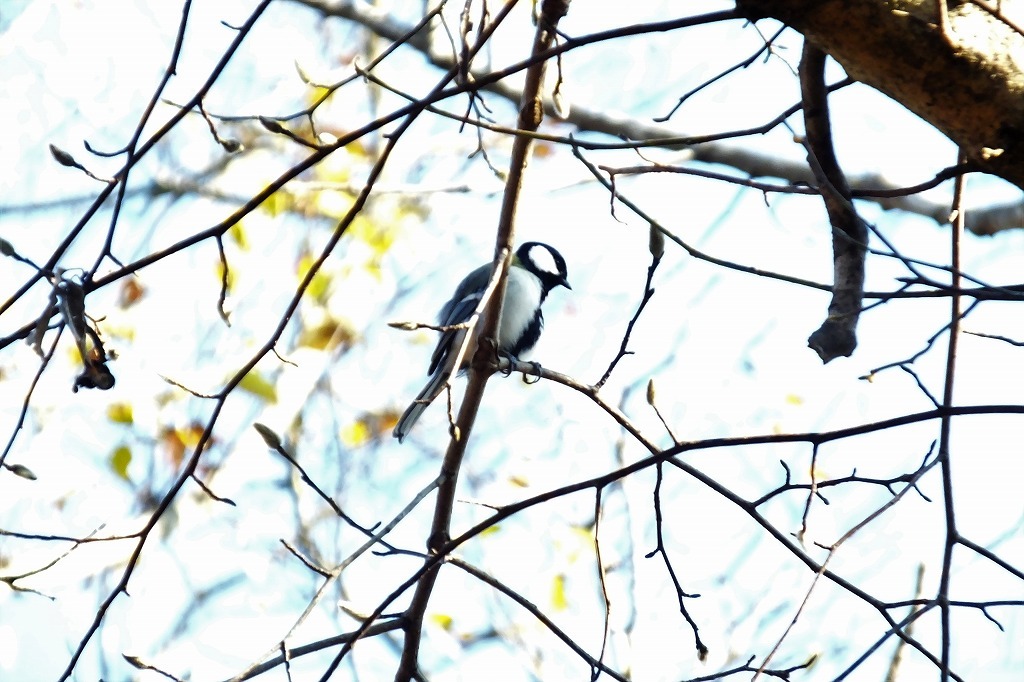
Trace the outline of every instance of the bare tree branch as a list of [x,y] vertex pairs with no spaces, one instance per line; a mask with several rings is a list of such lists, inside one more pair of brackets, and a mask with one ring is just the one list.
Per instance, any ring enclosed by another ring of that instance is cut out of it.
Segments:
[[[442,465],[441,479],[427,549],[435,553],[449,540],[451,519],[459,471],[488,378],[493,370],[494,346],[481,342],[475,350],[468,385]],[[480,302],[488,308],[479,336],[480,340],[497,339],[515,233],[515,222],[524,175],[533,141],[528,137],[518,136],[514,140],[496,237],[494,273],[498,278],[496,287],[489,300]],[[406,615],[406,638],[395,682],[407,682],[418,674],[418,660],[423,620],[437,574],[437,569],[427,572],[419,583]],[[517,127],[524,130],[535,131],[544,117],[540,93],[546,61],[538,61],[527,70]],[[540,55],[554,43],[558,23],[569,11],[569,0],[543,0],[532,45],[531,55]],[[505,14],[499,14],[495,27]]]
[[[944,515],[946,536],[943,551],[943,562],[937,599],[940,609],[941,635],[941,661],[940,682],[947,682],[950,676],[950,651],[952,639],[950,597],[953,551],[957,543],[958,536],[954,503],[954,486],[951,459],[951,441],[952,419],[947,416],[941,420],[938,453],[938,460],[941,465]],[[961,297],[955,294],[950,300],[950,318],[942,406],[947,409],[954,404],[954,386],[956,374],[957,351],[960,339]],[[951,234],[951,264],[953,268],[952,285],[958,288],[960,281],[959,276],[964,208],[963,201],[965,178],[957,179],[951,212],[953,227]],[[966,154],[961,150],[961,158]]]
[[[969,2],[944,3],[933,0],[908,0],[895,4],[886,0],[868,0],[852,3],[841,0],[740,0],[737,5],[752,19],[772,17],[804,34],[810,42],[837,60],[850,76],[889,95],[950,137],[979,167],[1024,189],[1024,63],[1024,37],[1008,21]],[[1019,2],[1004,0],[1003,7],[1021,7]]]
[[806,42],[800,64],[800,78],[807,138],[808,160],[822,195],[832,228],[834,285],[832,300],[829,306],[827,320],[808,338],[808,344],[825,363],[842,356],[851,356],[856,346],[856,328],[862,306],[864,291],[865,263],[868,232],[851,201],[851,192],[834,152],[824,79],[825,53]]
[[[589,108],[584,104],[575,102],[563,120],[582,131],[601,133],[628,141],[618,147],[652,146],[680,151],[684,160],[729,166],[750,177],[774,177],[784,179],[797,186],[813,184],[816,178],[805,163],[759,152],[748,144],[730,144],[718,141],[724,138],[762,134],[774,128],[801,108],[799,102],[765,125],[726,134],[696,136],[683,134],[678,129],[659,123],[638,120],[624,114]],[[926,216],[941,224],[948,220],[948,204],[902,193],[903,188],[876,172],[847,178],[854,196],[877,203],[887,210],[899,210]],[[386,38],[398,40],[409,33],[410,26],[387,16],[367,3],[351,0],[291,0],[318,10],[326,15],[349,19]],[[977,235],[991,235],[1002,230],[1024,228],[1024,202],[1015,201],[1007,204],[975,208],[968,217],[965,229]],[[511,101],[520,102],[522,90],[502,80],[481,83],[481,88],[500,95]],[[437,67],[447,69],[453,65],[451,57],[430,53],[424,40],[411,40],[408,45],[419,50]],[[544,99],[547,113],[555,113],[550,100]],[[589,148],[587,143],[577,139],[580,148]],[[885,196],[885,192],[898,192],[895,196]],[[479,83],[482,74],[473,73]],[[838,85],[849,85],[849,80]]]

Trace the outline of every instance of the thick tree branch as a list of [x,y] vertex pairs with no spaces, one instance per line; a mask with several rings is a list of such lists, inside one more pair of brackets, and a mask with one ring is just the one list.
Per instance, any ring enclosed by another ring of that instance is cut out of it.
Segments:
[[[789,25],[841,64],[850,76],[892,97],[952,139],[979,167],[1024,189],[1024,38],[1011,23],[973,3],[929,0],[738,0],[738,7],[753,20],[770,17]],[[1005,0],[999,4],[1004,15],[1024,6],[1020,0]]]

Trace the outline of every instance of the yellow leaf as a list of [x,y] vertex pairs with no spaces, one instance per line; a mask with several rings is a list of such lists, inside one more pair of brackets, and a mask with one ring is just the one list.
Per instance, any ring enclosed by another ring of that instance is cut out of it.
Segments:
[[107,416],[109,420],[115,423],[126,424],[131,424],[134,422],[133,415],[133,410],[131,404],[127,403],[113,403],[107,407]]
[[568,603],[565,592],[565,576],[562,574],[557,574],[553,580],[551,594],[551,601],[552,607],[556,610],[564,610],[568,608]]
[[110,458],[110,465],[112,470],[120,477],[124,480],[130,482],[130,478],[127,470],[132,458],[131,450],[128,446],[122,445],[115,449]]
[[366,421],[360,419],[342,428],[340,436],[343,444],[350,448],[358,447],[368,442],[372,436],[372,431]]
[[276,390],[273,384],[259,373],[251,370],[239,383],[238,387],[247,392],[267,402],[276,403],[277,399]]
[[68,346],[67,351],[68,356],[70,360],[73,365],[82,365],[82,357],[79,349],[77,344],[73,343]]
[[574,525],[570,528],[572,532],[581,543],[588,547],[593,545],[594,539],[593,526],[584,526]]
[[364,265],[364,269],[368,275],[379,281],[382,281],[382,271],[380,264],[377,260],[371,260]]
[[[332,281],[332,276],[321,267],[313,276],[305,293],[321,304],[325,303]],[[307,254],[302,256],[297,267],[297,274],[300,281],[305,278],[308,273],[315,263],[315,259],[311,255]]]
[[250,246],[245,229],[241,221],[238,221],[229,228],[228,235],[241,250],[248,251]]
[[[104,321],[103,330],[104,337],[108,337],[115,338],[127,341],[133,341],[135,337],[136,331],[134,327],[126,324],[116,324],[109,321]],[[107,355],[111,355],[111,348],[107,347]]]
[[800,396],[793,394],[789,394],[785,396],[785,402],[791,405],[798,406],[802,405],[804,403],[804,399]]
[[185,445],[179,432],[175,429],[171,427],[165,427],[161,429],[158,440],[163,445],[169,461],[175,466],[180,465],[183,460],[185,449]]
[[397,229],[388,226],[398,225],[405,215],[401,209],[397,209],[390,215],[374,220],[357,217],[350,228],[349,233],[353,238],[361,241],[371,248],[375,256],[382,256],[391,248],[397,235]]
[[[227,271],[226,284],[226,292],[231,293],[234,287],[235,275],[235,270],[229,267]],[[224,273],[225,275],[224,263],[218,259],[216,267],[216,273],[218,282],[224,282],[225,280]]]
[[311,328],[305,328],[301,331],[298,341],[299,346],[309,347],[318,350],[333,350],[341,345],[351,346],[355,339],[355,330],[344,322],[330,318]]
[[395,230],[379,226],[374,226],[370,229],[369,225],[365,232],[364,240],[374,251],[376,255],[384,255],[393,245],[396,234]]
[[292,209],[295,204],[294,197],[282,189],[278,189],[265,200],[261,206],[271,217],[275,217],[281,213]]
[[429,617],[431,621],[446,631],[450,631],[453,624],[453,619],[451,616],[444,614],[431,614]]
[[323,215],[339,221],[347,214],[355,202],[355,197],[350,193],[343,190],[333,189],[328,189],[317,193],[315,201],[316,209]]
[[362,142],[362,138],[354,140],[345,146],[345,151],[354,156],[360,157],[365,159],[369,156],[370,152],[366,145]]
[[319,85],[311,88],[307,94],[307,103],[311,105],[320,103],[330,92],[328,88]]
[[[194,421],[184,428],[177,428],[170,426],[165,426],[160,429],[158,436],[158,441],[163,447],[169,460],[174,466],[178,466],[182,463],[186,450],[192,450],[197,446],[204,432],[204,426],[198,422]],[[204,445],[204,450],[215,444],[215,438],[211,436]]]

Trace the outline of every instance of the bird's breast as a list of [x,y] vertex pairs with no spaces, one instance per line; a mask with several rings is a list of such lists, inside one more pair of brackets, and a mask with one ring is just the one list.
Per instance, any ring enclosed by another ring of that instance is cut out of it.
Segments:
[[498,341],[500,348],[506,352],[514,352],[518,350],[526,350],[529,346],[521,347],[520,338],[534,324],[537,311],[540,305],[542,290],[539,278],[520,268],[513,267],[510,271],[504,301]]

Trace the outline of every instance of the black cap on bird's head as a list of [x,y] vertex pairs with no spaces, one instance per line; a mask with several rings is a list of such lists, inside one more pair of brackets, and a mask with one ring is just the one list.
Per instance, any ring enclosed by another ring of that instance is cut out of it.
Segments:
[[515,261],[519,265],[539,278],[544,286],[545,293],[558,286],[563,286],[568,289],[572,289],[567,279],[567,267],[564,259],[558,251],[549,245],[539,242],[525,242],[515,252]]

